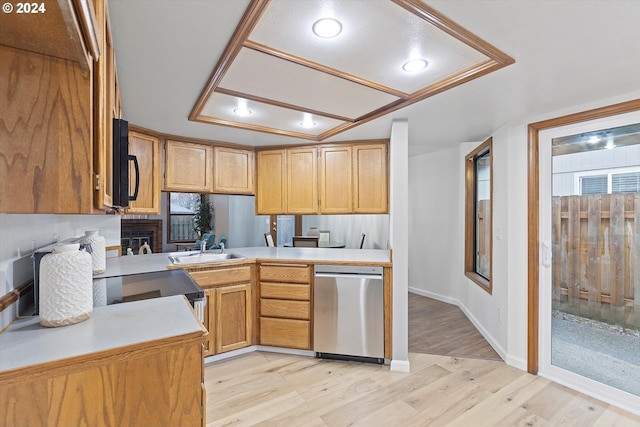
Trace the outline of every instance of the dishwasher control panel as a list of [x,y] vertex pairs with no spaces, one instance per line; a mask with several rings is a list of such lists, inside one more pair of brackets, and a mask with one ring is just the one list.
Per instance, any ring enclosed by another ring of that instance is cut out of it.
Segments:
[[314,270],[315,274],[321,273],[334,274],[349,274],[372,275],[383,275],[383,267],[375,266],[364,266],[342,265],[315,265]]

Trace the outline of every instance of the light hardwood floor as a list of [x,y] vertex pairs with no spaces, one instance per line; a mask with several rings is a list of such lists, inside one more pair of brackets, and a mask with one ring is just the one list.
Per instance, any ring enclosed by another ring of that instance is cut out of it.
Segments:
[[409,293],[409,329],[410,373],[390,372],[389,366],[322,360],[309,357],[256,352],[212,364],[205,368],[208,426],[401,426],[560,426],[640,426],[640,418],[547,380],[507,366],[473,326],[458,307]]
[[410,353],[411,373],[391,372],[387,366],[315,359],[311,357],[259,352],[254,352],[205,367],[208,426],[403,426],[461,426],[466,427],[489,426],[640,426],[640,418],[554,383],[511,367],[499,361]]

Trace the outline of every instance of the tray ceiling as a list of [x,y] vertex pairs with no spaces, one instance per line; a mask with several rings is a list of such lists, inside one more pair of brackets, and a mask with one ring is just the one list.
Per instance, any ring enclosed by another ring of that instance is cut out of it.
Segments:
[[[252,0],[191,113],[190,120],[277,134],[319,141],[513,63],[513,59],[489,44],[417,0],[332,1],[322,0],[293,1],[271,0]],[[331,38],[318,37],[313,30],[314,24],[322,18],[331,18],[340,22],[340,34]],[[403,70],[403,64],[416,59],[427,61],[426,69],[410,72]]]

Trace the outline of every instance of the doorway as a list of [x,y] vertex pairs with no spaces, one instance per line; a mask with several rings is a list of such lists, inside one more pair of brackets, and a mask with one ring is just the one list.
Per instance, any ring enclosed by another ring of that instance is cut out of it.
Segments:
[[617,145],[611,135],[621,128],[640,122],[640,101],[635,101],[530,125],[529,138],[530,167],[529,194],[529,250],[529,370],[611,403],[629,408],[640,408],[640,389],[632,378],[640,369],[640,361],[636,355],[640,339],[635,319],[640,312],[634,298],[634,287],[640,290],[640,271],[635,260],[640,258],[640,244],[635,229],[635,200],[640,200],[640,188],[631,186],[632,179],[640,180],[640,153],[627,157],[628,153],[637,152],[640,142]]
[[302,235],[302,215],[270,215],[270,233],[276,246],[281,247],[287,244],[291,245],[294,235]]

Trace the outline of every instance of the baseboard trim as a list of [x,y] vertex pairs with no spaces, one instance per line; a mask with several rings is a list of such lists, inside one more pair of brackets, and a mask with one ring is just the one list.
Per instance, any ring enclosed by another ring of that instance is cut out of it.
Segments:
[[409,360],[401,360],[393,359],[390,364],[390,371],[402,372],[406,372],[406,373],[410,372],[410,364]]
[[524,359],[511,356],[507,355],[506,361],[505,362],[509,365],[524,371],[527,371],[527,361]]
[[215,355],[209,356],[204,358],[204,365],[211,363],[227,359],[252,352],[257,350],[257,346],[250,346],[239,349]]
[[454,305],[459,306],[459,300],[446,296],[427,291],[418,288],[408,287],[409,292],[423,296],[443,302]]
[[459,303],[458,306],[481,334],[498,354],[502,360],[506,362],[507,358],[506,352],[498,343],[493,337],[480,323],[467,308],[464,304]]

